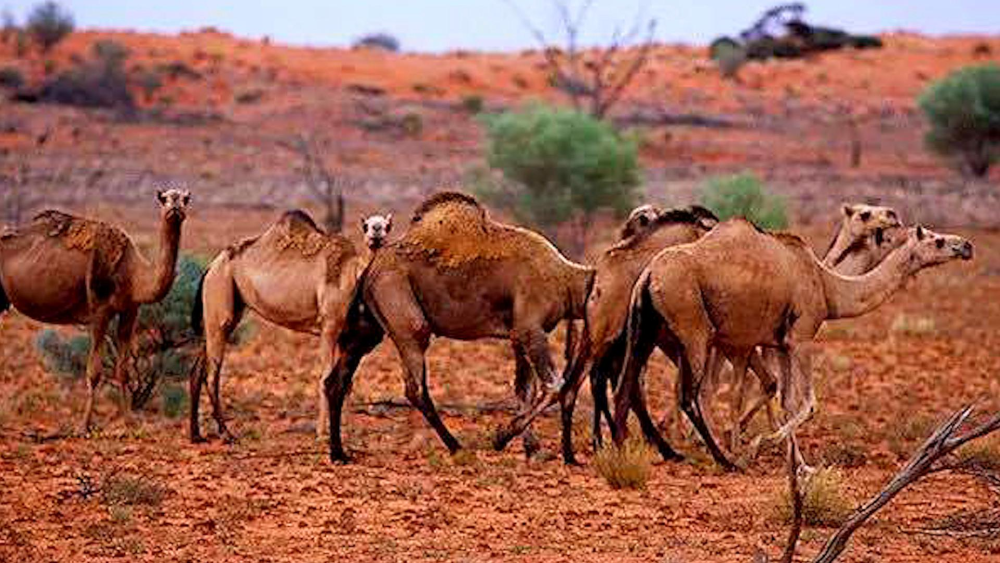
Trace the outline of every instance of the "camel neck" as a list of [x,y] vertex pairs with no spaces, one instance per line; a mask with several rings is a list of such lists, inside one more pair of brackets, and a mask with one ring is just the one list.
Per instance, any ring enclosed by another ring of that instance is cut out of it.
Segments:
[[842,223],[822,261],[824,265],[832,268],[838,264],[852,245],[854,241],[851,240],[847,229]]
[[133,301],[137,303],[153,303],[162,300],[170,290],[175,276],[175,270],[179,249],[181,225],[182,221],[176,219],[172,220],[164,218],[161,222],[159,247],[156,259],[152,264],[143,263],[137,273],[137,282],[134,286],[133,295]]
[[857,276],[844,276],[822,266],[822,276],[828,311],[827,318],[833,319],[857,317],[874,309],[883,303],[896,292],[915,271],[911,258],[912,254],[909,245],[904,245],[894,251],[874,269],[863,275]]

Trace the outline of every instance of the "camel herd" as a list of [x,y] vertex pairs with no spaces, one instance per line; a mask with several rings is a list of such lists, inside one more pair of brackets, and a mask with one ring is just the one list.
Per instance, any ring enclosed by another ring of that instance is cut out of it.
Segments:
[[[892,208],[845,204],[833,239],[822,260],[795,234],[765,232],[744,219],[721,221],[701,206],[664,210],[646,204],[631,212],[616,242],[588,266],[568,261],[549,240],[530,230],[498,222],[470,195],[443,191],[424,200],[413,213],[406,232],[391,242],[392,215],[366,217],[361,224],[367,248],[360,251],[342,234],[324,232],[302,211],[289,211],[257,237],[236,242],[213,259],[201,281],[192,313],[192,328],[204,338],[204,365],[190,374],[190,440],[202,442],[198,411],[201,386],[208,381],[212,413],[220,436],[231,441],[219,392],[226,343],[248,309],[275,325],[319,336],[322,353],[317,432],[328,434],[331,461],[348,461],[341,437],[343,407],[360,361],[388,336],[402,360],[406,396],[453,454],[462,448],[439,415],[430,394],[425,354],[433,335],[461,340],[509,338],[515,358],[514,386],[519,407],[513,419],[493,436],[497,450],[521,435],[529,456],[538,446],[529,426],[541,412],[558,402],[562,413],[562,450],[565,463],[576,463],[571,433],[575,400],[586,372],[594,399],[593,443],[602,448],[602,421],[607,421],[616,444],[626,439],[628,413],[635,413],[644,436],[667,460],[681,457],[661,434],[646,406],[642,370],[655,347],[677,365],[677,403],[720,466],[736,468],[732,455],[751,416],[764,408],[774,433],[754,438],[752,450],[764,439],[790,439],[815,406],[811,370],[812,344],[824,320],[859,316],[877,308],[919,270],[954,260],[972,259],[972,243],[960,237],[903,225]],[[123,231],[107,224],[54,211],[41,212],[29,225],[0,233],[0,313],[11,307],[41,323],[87,325],[91,334],[83,431],[91,430],[94,396],[101,379],[102,348],[110,321],[118,319],[116,339],[119,350],[131,346],[138,306],[162,300],[172,285],[189,192],[169,190],[156,194],[161,210],[160,244],[156,260],[146,261]],[[728,374],[735,388],[726,448],[716,439],[704,414],[723,375]],[[567,366],[560,376],[549,354],[548,335],[561,321],[583,321],[579,343],[567,343]],[[125,388],[124,354],[118,354],[113,379]],[[745,395],[757,379],[761,397],[746,411]],[[771,398],[780,397],[781,416],[773,411]]]

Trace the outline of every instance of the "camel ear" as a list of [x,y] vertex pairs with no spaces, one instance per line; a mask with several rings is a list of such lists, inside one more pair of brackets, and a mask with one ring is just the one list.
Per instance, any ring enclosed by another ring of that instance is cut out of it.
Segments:
[[855,211],[855,209],[852,205],[848,204],[844,204],[843,207],[843,212],[846,217],[852,217]]
[[159,203],[165,205],[166,203],[166,199],[164,191],[160,190],[158,190],[156,196]]
[[386,225],[385,232],[387,233],[391,231],[392,225],[392,215],[391,213],[386,216]]
[[917,240],[921,241],[925,239],[927,235],[925,229],[921,226],[923,225],[918,225],[916,231]]

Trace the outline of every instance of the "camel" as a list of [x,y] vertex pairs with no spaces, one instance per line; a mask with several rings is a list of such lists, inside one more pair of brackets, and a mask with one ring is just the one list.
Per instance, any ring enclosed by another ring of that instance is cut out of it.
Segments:
[[114,377],[123,390],[122,400],[128,387],[125,363],[132,346],[139,305],[158,302],[166,296],[173,283],[180,242],[182,226],[191,197],[189,192],[172,189],[156,193],[161,216],[159,252],[152,263],[145,259],[125,232],[107,223],[78,217],[55,210],[42,211],[26,227],[6,231],[0,239],[0,314],[11,306],[28,317],[41,322],[62,325],[87,325],[91,341],[86,370],[87,398],[83,420],[83,433],[89,433],[92,429],[94,400],[102,375],[102,355],[109,323],[117,317],[116,346],[119,352],[114,367]]
[[[662,249],[673,245],[695,241],[714,227],[718,220],[711,212],[698,206],[662,211],[650,205],[644,205],[632,211],[621,231],[621,240],[603,253],[595,263],[596,273],[594,286],[588,298],[583,332],[572,361],[567,364],[564,389],[560,396],[562,411],[562,454],[566,464],[576,464],[572,441],[572,420],[576,397],[585,372],[589,369],[594,406],[593,428],[595,449],[600,447],[601,436],[600,424],[602,412],[611,421],[606,392],[608,374],[618,374],[624,354],[623,339],[619,337],[625,324],[630,293],[635,280],[649,261]],[[666,460],[678,456],[659,436],[641,400],[634,403],[644,433],[658,448]]]
[[561,385],[549,355],[547,334],[562,320],[583,319],[586,299],[594,279],[594,269],[568,261],[547,239],[532,231],[494,221],[474,197],[456,192],[440,192],[426,199],[414,212],[407,234],[380,250],[363,276],[348,318],[348,329],[342,332],[337,363],[325,383],[330,415],[330,459],[335,463],[348,461],[341,439],[341,414],[357,365],[387,334],[396,347],[404,369],[405,396],[418,409],[452,454],[462,447],[441,420],[429,394],[425,353],[432,335],[467,341],[485,338],[508,338],[524,360],[523,368],[531,370],[541,384],[535,393],[520,393],[521,409],[507,427],[494,434],[494,447],[499,450],[522,432]]
[[[609,410],[606,389],[608,381],[614,382],[621,365],[624,350],[622,334],[628,312],[628,299],[635,281],[648,262],[662,249],[677,244],[692,242],[714,227],[718,220],[711,212],[696,206],[688,209],[688,216],[675,210],[664,216],[653,206],[645,205],[633,210],[621,232],[621,241],[603,254],[597,261],[597,282],[588,302],[586,329],[574,361],[567,365],[567,387],[561,398],[563,422],[562,430],[564,462],[576,464],[571,439],[573,408],[583,372],[590,366],[591,390],[594,402],[593,437],[595,450],[601,447],[601,420],[602,412],[610,425],[612,418]],[[842,206],[842,217],[827,256],[841,264],[858,262],[854,255],[871,252],[863,243],[879,232],[899,225],[897,213],[890,208],[858,204]],[[649,418],[644,401],[635,400],[633,404],[644,434],[666,460],[679,457],[662,438]],[[776,382],[762,366],[758,358],[753,358],[758,369],[754,370],[760,380],[766,395],[775,393]],[[719,362],[715,371],[714,376],[722,368]],[[644,236],[650,231],[655,232],[655,236]]]
[[[357,280],[368,262],[347,238],[339,234],[325,234],[305,211],[296,210],[285,213],[260,236],[244,240],[220,253],[209,266],[201,282],[192,313],[192,325],[196,333],[205,335],[206,369],[193,371],[188,382],[191,400],[190,417],[190,440],[195,443],[204,441],[199,428],[198,410],[201,385],[211,378],[209,395],[218,432],[227,442],[235,439],[226,427],[219,391],[221,372],[227,341],[248,308],[269,322],[299,332],[320,336],[324,377],[330,370],[334,357],[335,344],[342,330]],[[391,228],[391,214],[385,217],[374,216],[363,219],[362,226],[367,246],[373,252],[382,246]],[[318,385],[319,408],[316,432],[321,437],[327,425],[322,376]]]
[[[792,234],[767,234],[742,219],[723,223],[697,242],[665,249],[653,259],[640,276],[633,289],[627,326],[626,359],[615,395],[614,442],[621,443],[627,435],[626,417],[642,368],[655,346],[661,346],[679,367],[682,406],[716,461],[729,470],[736,468],[718,446],[703,418],[697,396],[711,347],[715,346],[732,362],[739,381],[756,346],[779,350],[782,408],[794,414],[774,436],[794,439],[794,431],[811,413],[816,403],[811,384],[810,347],[824,320],[857,317],[878,307],[920,270],[958,259],[969,260],[972,256],[972,243],[958,236],[938,234],[919,226],[908,230],[906,240],[871,272],[861,276],[841,276],[823,265],[804,242]],[[792,384],[800,385],[807,398],[796,408]]]
[[392,225],[392,213],[385,216],[375,215],[367,217],[363,217],[361,221],[362,229],[365,238],[366,246],[372,251],[376,250],[384,245],[386,239],[391,231]]

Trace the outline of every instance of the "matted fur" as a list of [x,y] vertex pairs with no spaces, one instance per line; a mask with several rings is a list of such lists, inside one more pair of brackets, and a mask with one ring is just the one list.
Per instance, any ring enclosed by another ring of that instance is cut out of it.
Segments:
[[[327,234],[321,230],[308,214],[300,210],[295,210],[284,213],[278,223],[278,232],[277,249],[283,251],[293,251],[307,258],[316,256],[321,253],[325,254],[328,264],[327,273],[332,276],[340,272],[341,266],[348,258],[358,255],[354,245],[345,237],[339,234]],[[250,244],[257,240],[253,239]]]
[[[409,230],[397,244],[404,253],[412,255],[419,253],[439,267],[457,268],[478,260],[501,260],[514,258],[527,262],[551,260],[551,254],[545,250],[557,251],[554,246],[542,236],[529,230],[493,221],[473,197],[455,192],[442,192],[431,197],[419,206]],[[550,268],[539,268],[540,272]]]
[[113,272],[124,255],[131,242],[127,235],[119,229],[104,222],[81,218],[55,210],[46,210],[35,216],[34,222],[45,227],[47,236],[60,239],[68,249],[95,254],[97,273],[108,274]]

